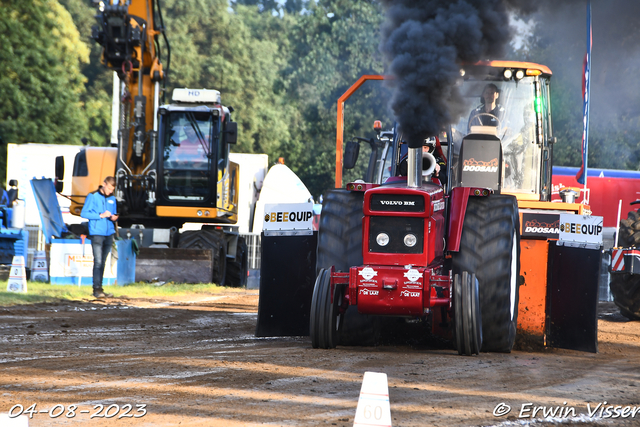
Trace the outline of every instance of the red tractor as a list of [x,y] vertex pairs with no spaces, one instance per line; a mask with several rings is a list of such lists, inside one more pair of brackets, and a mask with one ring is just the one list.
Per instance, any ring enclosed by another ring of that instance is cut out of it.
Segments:
[[[368,177],[374,177],[373,182],[358,181],[325,194],[319,229],[317,260],[319,269],[312,296],[310,319],[310,334],[313,348],[330,348],[369,332],[372,326],[370,315],[394,316],[428,323],[432,332],[448,337],[451,331],[459,354],[470,355],[485,351],[510,352],[516,337],[520,260],[520,225],[517,199],[514,195],[502,194],[504,165],[501,137],[504,130],[498,117],[482,113],[469,119],[464,136],[452,126],[437,137],[425,134],[424,147],[408,147],[398,126],[378,141],[383,147],[380,162],[369,162]],[[357,141],[346,144],[344,167],[348,169],[357,157]],[[440,154],[450,159],[435,177],[436,157]],[[342,336],[347,328],[351,337]],[[483,116],[492,116],[492,120],[482,120]],[[371,156],[379,154],[374,148]]]
[[[318,231],[292,229],[264,230],[257,336],[296,336],[309,334],[314,348],[424,341],[427,335],[453,340],[459,353],[469,355],[484,351],[510,352],[516,338],[528,347],[554,347],[597,352],[597,304],[602,242],[602,217],[592,216],[588,205],[564,196],[562,201],[551,201],[553,144],[550,93],[551,72],[545,65],[508,61],[488,61],[462,67],[459,88],[468,112],[437,134],[407,141],[398,125],[386,132],[376,123],[376,138],[355,138],[343,146],[343,103],[367,80],[383,80],[384,76],[363,76],[337,102],[336,189],[325,194]],[[361,143],[371,148],[365,166],[357,162]],[[352,181],[342,188],[342,172]]]

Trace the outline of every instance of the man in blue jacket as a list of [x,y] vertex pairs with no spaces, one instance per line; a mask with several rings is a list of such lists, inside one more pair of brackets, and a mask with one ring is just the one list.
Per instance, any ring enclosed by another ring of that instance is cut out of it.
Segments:
[[106,297],[102,287],[103,277],[106,260],[111,249],[115,232],[115,226],[114,222],[118,219],[116,199],[113,195],[116,183],[115,177],[107,176],[98,190],[89,194],[86,199],[80,216],[89,220],[89,231],[93,253],[94,262],[93,269],[93,295],[97,298],[102,298]]

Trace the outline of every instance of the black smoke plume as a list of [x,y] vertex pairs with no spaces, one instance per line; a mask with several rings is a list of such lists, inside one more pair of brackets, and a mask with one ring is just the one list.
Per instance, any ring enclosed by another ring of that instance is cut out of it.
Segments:
[[455,1],[427,0],[384,0],[386,19],[382,29],[381,50],[389,62],[389,71],[396,78],[390,83],[394,88],[391,106],[410,147],[419,147],[426,137],[438,134],[443,127],[458,118],[463,111],[464,105],[462,98],[455,84],[460,75],[461,64],[465,62],[473,63],[483,59],[497,59],[503,56],[510,39],[509,17],[506,4],[501,0],[459,0]]

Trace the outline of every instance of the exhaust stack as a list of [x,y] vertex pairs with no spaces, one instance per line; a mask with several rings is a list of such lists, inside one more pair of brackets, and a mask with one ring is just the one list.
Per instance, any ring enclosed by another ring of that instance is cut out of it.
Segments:
[[415,148],[408,147],[407,170],[407,186],[412,188],[416,188],[421,187],[422,183],[422,146]]

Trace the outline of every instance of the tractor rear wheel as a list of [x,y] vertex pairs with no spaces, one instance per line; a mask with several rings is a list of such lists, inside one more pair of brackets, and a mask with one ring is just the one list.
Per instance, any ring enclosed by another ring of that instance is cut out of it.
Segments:
[[611,274],[610,287],[611,292],[614,298],[614,302],[619,308],[621,314],[631,320],[640,320],[640,275],[633,275],[626,273],[617,273],[615,274]]
[[[626,273],[616,273],[610,275],[610,290],[613,295],[615,304],[619,307],[621,314],[631,320],[640,320],[640,275],[633,275]],[[630,211],[627,219],[620,220],[619,240],[620,247],[630,247],[637,246],[640,242],[640,219],[636,211]]]
[[325,194],[319,225],[317,260],[317,270],[334,266],[336,271],[347,272],[350,267],[362,265],[362,225],[364,192],[351,192],[344,190],[334,190]]
[[510,352],[515,341],[517,321],[519,292],[518,281],[520,266],[520,243],[518,211],[516,197],[508,195],[492,195],[488,197],[471,197],[468,202],[461,238],[460,249],[453,257],[453,274],[461,274],[464,270],[475,274],[479,284],[479,292],[482,322],[482,351],[503,352]]
[[[343,189],[329,191],[325,195],[319,224],[317,262],[317,271],[323,268],[328,269],[334,265],[335,271],[348,272],[350,267],[362,265],[362,224],[364,192],[350,192]],[[342,328],[339,340],[340,345],[375,345],[375,326],[378,319],[374,316],[364,315],[359,313],[356,306],[349,305],[342,319]]]

